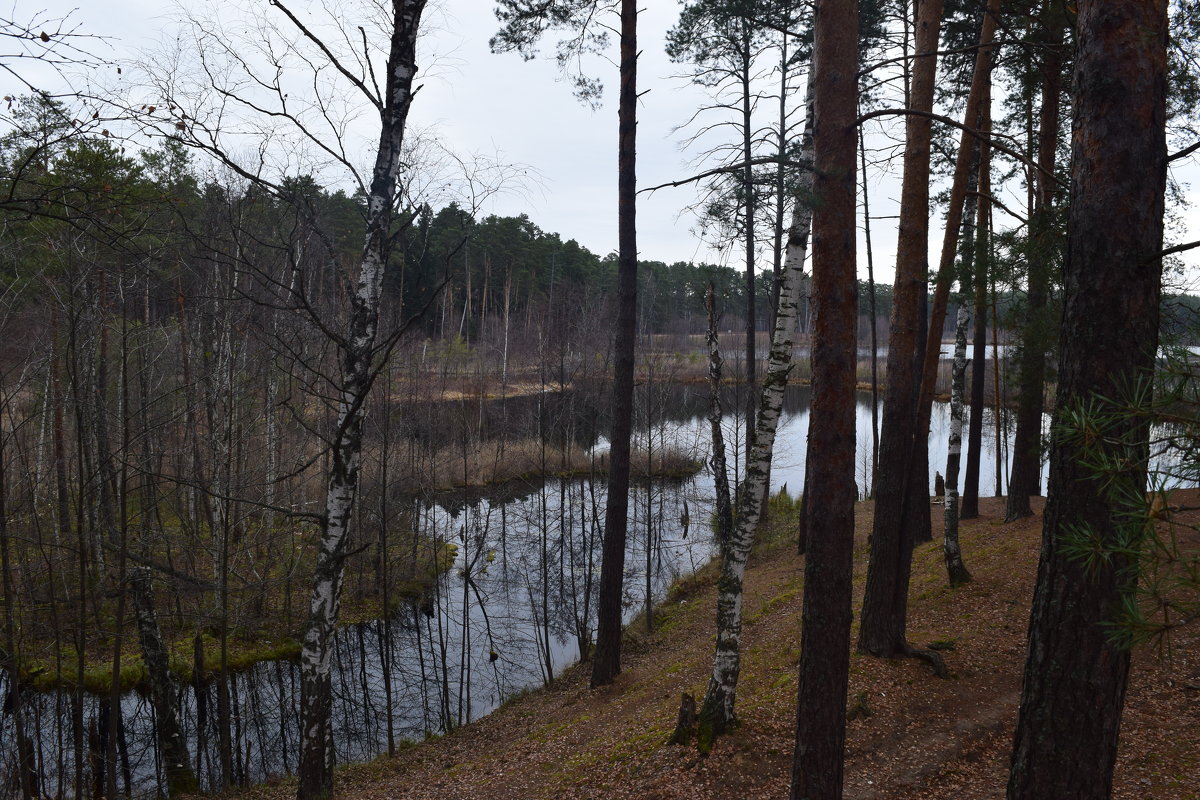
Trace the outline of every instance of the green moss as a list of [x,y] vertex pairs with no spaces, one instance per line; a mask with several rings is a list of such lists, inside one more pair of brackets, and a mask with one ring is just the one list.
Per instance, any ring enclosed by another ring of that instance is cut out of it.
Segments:
[[[50,691],[56,689],[73,692],[79,686],[89,693],[108,694],[112,685],[112,662],[91,663],[85,666],[81,681],[77,670],[72,666],[75,656],[73,652],[64,655],[64,672],[60,675],[54,672],[45,663],[31,661],[22,668],[22,676],[26,686],[39,691]],[[122,692],[137,688],[148,688],[147,674],[141,657],[122,657],[119,679]]]
[[745,617],[745,624],[754,624],[774,614],[781,606],[792,602],[800,596],[803,590],[803,584],[802,580],[796,580],[792,585],[770,599],[754,613]]

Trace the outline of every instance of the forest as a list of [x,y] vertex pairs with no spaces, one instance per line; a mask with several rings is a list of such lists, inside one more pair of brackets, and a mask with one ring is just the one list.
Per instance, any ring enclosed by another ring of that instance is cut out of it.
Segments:
[[[357,795],[347,764],[408,766],[538,694],[574,691],[598,719],[615,695],[647,694],[645,654],[686,627],[681,607],[704,600],[706,623],[691,638],[704,677],[655,689],[672,707],[636,744],[686,765],[677,792],[763,731],[757,628],[773,609],[790,608],[783,679],[788,746],[746,796],[903,797],[910,784],[861,790],[861,719],[890,704],[860,682],[885,662],[951,692],[973,657],[966,633],[923,645],[928,602],[1009,604],[1023,615],[999,771],[981,797],[1131,797],[1117,770],[1127,686],[1148,652],[1188,652],[1200,613],[1196,362],[1200,317],[1189,185],[1200,156],[1200,2],[1186,0],[680,0],[669,19],[630,0],[495,0],[487,3],[487,54],[565,83],[549,102],[618,111],[609,152],[577,154],[579,162],[607,159],[613,235],[594,253],[587,223],[551,233],[519,206],[538,167],[465,151],[417,120],[446,9],[478,14],[459,0],[223,1],[212,6],[144,4],[164,38],[153,48],[127,50],[90,30],[82,12],[16,4],[0,24],[0,602],[0,798],[104,798],[284,791],[302,800]],[[672,122],[673,145],[692,160],[662,185],[641,178],[659,84],[639,69],[649,40],[702,101]],[[663,221],[639,212],[664,194],[676,198],[692,244],[670,263],[645,257],[638,242]],[[440,797],[441,780],[398,771],[381,783],[387,796]],[[760,586],[784,558],[794,579],[763,602]],[[562,796],[549,777],[536,791],[506,787],[474,796]],[[1189,720],[1196,687],[1185,680],[1171,715]],[[1026,548],[1002,568],[989,537]],[[574,777],[571,790],[619,797],[591,777]],[[595,759],[634,759],[615,746]]]

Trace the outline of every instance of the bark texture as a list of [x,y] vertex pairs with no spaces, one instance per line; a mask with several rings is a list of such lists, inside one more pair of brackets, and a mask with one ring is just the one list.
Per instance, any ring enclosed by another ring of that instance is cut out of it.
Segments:
[[956,587],[970,581],[971,577],[963,561],[958,537],[959,503],[958,481],[962,444],[963,414],[963,400],[965,385],[967,331],[970,325],[971,308],[964,302],[959,305],[956,323],[956,341],[952,372],[951,417],[945,482],[946,486],[944,517],[943,551],[950,585]]
[[[742,585],[746,563],[761,514],[777,426],[782,412],[784,394],[792,364],[794,338],[803,282],[803,270],[812,218],[811,191],[813,171],[802,167],[798,179],[797,199],[791,222],[771,349],[761,391],[753,443],[747,457],[746,475],[737,493],[738,511],[728,545],[723,549],[721,571],[718,587],[716,648],[712,673],[700,712],[700,742],[702,748],[736,722],[735,707],[737,685],[740,669],[740,648]],[[812,164],[812,108],[811,102],[802,141],[801,163]]]
[[[1055,422],[1066,424],[1069,411],[1125,396],[1133,385],[1146,380],[1154,366],[1159,318],[1163,200],[1166,172],[1165,120],[1167,0],[1083,0],[1079,5],[1071,195],[1065,275],[1065,301]],[[1051,450],[1049,489],[1038,578],[1030,626],[1030,640],[1008,792],[1009,800],[1109,798],[1130,653],[1112,644],[1104,627],[1137,580],[1131,564],[1119,552],[1138,533],[1122,520],[1104,483],[1081,463],[1078,439],[1056,435]],[[1129,466],[1114,478],[1128,492],[1144,491],[1147,428],[1110,413],[1093,445],[1110,458],[1128,458]],[[1066,544],[1083,530],[1109,557],[1083,561],[1068,554]]]
[[[918,358],[928,245],[929,176],[931,119],[913,114],[906,119],[906,143],[889,348],[886,365],[887,385],[880,439],[879,468],[875,483],[876,505],[858,648],[873,655],[888,656],[906,652],[905,637],[907,598],[914,532],[901,522],[909,517],[910,477],[916,423]],[[912,74],[910,108],[927,112],[932,109],[939,30],[943,7],[943,0],[924,0],[919,7],[916,36],[917,53]],[[921,475],[919,479],[923,486],[927,476]],[[927,498],[927,487],[919,492]]]
[[710,282],[707,293],[706,304],[708,319],[707,339],[709,348],[709,407],[708,416],[712,439],[710,466],[714,480],[714,510],[717,520],[718,543],[723,557],[728,545],[733,527],[733,516],[722,424],[723,412],[720,395],[723,362],[720,353],[715,306],[715,286]]
[[591,687],[610,684],[620,672],[621,601],[627,528],[630,461],[630,438],[632,429],[637,298],[636,197],[637,9],[635,0],[622,0],[621,9],[618,174],[618,317],[614,348],[613,420],[611,433],[610,468],[597,610],[598,627],[591,674]]
[[796,740],[790,796],[794,800],[836,800],[842,796],[850,638],[852,557],[855,498],[855,413],[857,300],[855,223],[856,207],[858,9],[854,0],[820,0],[816,6],[813,74],[819,74],[813,105],[815,153],[813,194],[817,200],[813,224],[813,297],[815,306],[812,406],[808,450],[821,456],[810,459],[804,510],[808,534],[802,619]]
[[340,362],[338,417],[332,445],[323,524],[315,568],[309,615],[300,655],[301,723],[297,797],[301,800],[331,797],[333,787],[334,748],[331,711],[332,695],[330,668],[333,636],[338,618],[347,541],[359,474],[365,402],[372,382],[381,287],[388,255],[392,214],[406,122],[413,95],[413,80],[417,70],[416,42],[425,0],[392,0],[392,33],[386,67],[385,90],[380,108],[381,133],[367,199],[367,226],[357,282],[351,297],[347,333],[339,342]]

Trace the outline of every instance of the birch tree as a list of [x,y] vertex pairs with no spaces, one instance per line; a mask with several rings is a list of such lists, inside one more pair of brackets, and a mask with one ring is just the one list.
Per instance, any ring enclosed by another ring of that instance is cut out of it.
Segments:
[[812,216],[811,194],[813,182],[812,157],[812,89],[815,72],[810,70],[807,116],[799,161],[808,166],[800,168],[794,209],[789,230],[780,295],[767,370],[760,395],[757,419],[745,475],[737,493],[738,510],[729,542],[723,549],[718,591],[716,623],[717,633],[713,667],[705,697],[699,713],[701,748],[709,746],[712,740],[736,722],[735,703],[740,667],[740,639],[742,620],[742,589],[746,563],[761,515],[776,431],[782,413],[783,397],[792,365],[794,335],[803,284],[803,266],[807,252]]
[[954,358],[952,368],[951,410],[951,424],[949,432],[944,515],[943,549],[950,585],[954,587],[969,581],[971,577],[963,562],[958,535],[959,509],[959,470],[961,458],[963,422],[963,399],[965,388],[967,331],[970,325],[971,315],[970,308],[965,301],[967,294],[965,288],[960,294],[960,302],[956,319],[956,332]]
[[[302,317],[337,349],[337,368],[324,377],[334,421],[324,440],[328,452],[323,510],[315,516],[320,537],[301,653],[301,733],[297,796],[303,800],[331,796],[335,756],[331,715],[332,693],[330,672],[333,636],[338,619],[352,510],[358,488],[365,404],[381,364],[403,328],[379,336],[379,305],[384,272],[391,245],[407,120],[413,97],[417,62],[416,47],[426,0],[392,0],[362,7],[363,24],[356,33],[346,27],[345,8],[326,7],[323,16],[303,16],[279,0],[271,0],[274,17],[259,18],[264,36],[252,43],[223,29],[217,20],[189,20],[185,45],[194,49],[180,55],[179,68],[194,61],[199,74],[147,69],[166,109],[167,129],[186,144],[212,156],[254,186],[292,203],[301,216],[311,209],[280,174],[296,153],[313,153],[343,171],[365,197],[363,244],[352,270],[342,272],[333,248],[327,244],[330,274],[339,276],[341,307],[324,314],[310,301],[305,281],[293,261],[294,281],[264,279],[275,305]],[[346,132],[357,102],[377,116],[379,130],[370,167],[359,168]],[[235,157],[248,129],[258,145],[256,164]],[[290,96],[294,80],[310,80],[315,88],[300,99]],[[371,44],[369,31],[386,35],[386,45]],[[292,146],[282,153],[274,147],[278,138]]]
[[337,622],[350,518],[356,492],[361,453],[364,405],[373,381],[380,294],[390,243],[390,231],[406,123],[413,96],[413,81],[417,70],[416,45],[425,0],[393,0],[391,41],[387,52],[383,93],[359,85],[379,113],[381,132],[367,196],[366,229],[357,283],[352,297],[346,337],[339,342],[341,370],[336,432],[333,440],[319,550],[314,575],[310,612],[301,655],[301,693],[302,715],[298,799],[331,796],[334,756],[331,709],[332,695],[330,668],[332,637]]

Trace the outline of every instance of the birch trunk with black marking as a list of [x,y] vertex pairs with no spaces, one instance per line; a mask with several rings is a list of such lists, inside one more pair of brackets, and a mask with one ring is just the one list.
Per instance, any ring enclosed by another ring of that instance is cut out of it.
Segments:
[[955,344],[952,372],[950,410],[951,417],[944,489],[944,504],[943,547],[950,585],[955,587],[970,581],[971,576],[963,564],[958,536],[958,523],[960,516],[959,474],[961,465],[966,369],[967,332],[971,324],[970,291],[972,270],[983,265],[983,260],[975,261],[978,250],[975,242],[977,235],[976,224],[978,201],[979,165],[982,147],[978,141],[971,146],[974,152],[962,221],[960,278],[955,334]]
[[302,800],[331,796],[334,749],[331,712],[332,694],[330,669],[333,639],[338,616],[349,527],[358,481],[362,442],[364,404],[371,385],[382,281],[388,256],[391,221],[406,121],[413,95],[413,81],[416,71],[416,41],[425,0],[392,0],[392,31],[386,67],[386,89],[379,105],[381,132],[366,204],[366,233],[355,290],[350,303],[347,335],[339,341],[340,370],[337,426],[332,441],[326,498],[308,619],[300,658],[301,686],[301,736],[297,797]]
[[943,538],[944,554],[950,585],[955,587],[970,581],[971,577],[963,562],[958,538],[959,502],[958,480],[961,455],[966,362],[967,332],[970,325],[971,312],[964,293],[959,305],[956,322],[956,340],[952,370],[951,417],[945,482],[944,533]]
[[740,648],[742,583],[747,559],[761,514],[768,467],[772,458],[776,429],[782,412],[783,396],[792,364],[794,335],[803,281],[803,266],[807,250],[812,217],[810,198],[813,184],[812,159],[812,94],[813,80],[809,78],[808,107],[800,161],[807,166],[801,168],[785,258],[779,302],[766,374],[762,386],[755,432],[747,459],[746,474],[737,494],[738,511],[728,545],[723,549],[721,572],[718,585],[716,649],[711,677],[700,713],[700,744],[703,749],[736,721],[735,708],[736,688],[740,670]]
[[709,405],[708,416],[712,437],[710,464],[713,473],[715,497],[714,510],[717,521],[718,541],[723,558],[729,541],[733,525],[733,517],[722,425],[723,411],[720,396],[722,376],[722,359],[720,353],[715,306],[715,285],[710,282],[706,297],[708,320],[707,340],[709,347]]

